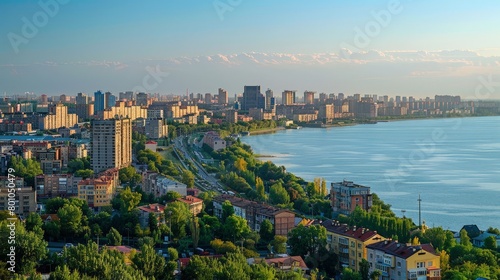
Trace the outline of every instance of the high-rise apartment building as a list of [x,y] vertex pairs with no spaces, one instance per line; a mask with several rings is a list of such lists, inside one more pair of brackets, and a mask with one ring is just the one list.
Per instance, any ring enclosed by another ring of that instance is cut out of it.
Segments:
[[266,103],[265,108],[267,110],[272,110],[273,108],[272,104],[271,103],[271,99],[274,97],[273,92],[271,89],[267,89],[265,95],[265,99]]
[[296,100],[296,91],[290,90],[286,90],[282,92],[282,104],[285,105],[290,105],[295,104]]
[[116,102],[116,96],[115,96],[110,92],[106,92],[105,95],[105,107],[106,109],[111,107],[115,106]]
[[265,105],[265,98],[263,94],[262,94],[260,90],[260,86],[244,86],[244,90],[241,107],[242,110],[248,110],[251,108],[259,108],[264,109]]
[[311,91],[305,91],[304,94],[304,103],[307,104],[314,104],[314,98],[315,92]]
[[148,94],[144,93],[145,92],[141,92],[136,95],[136,105],[141,106],[148,106]]
[[101,111],[103,111],[106,107],[105,98],[105,94],[101,91],[99,90],[94,93],[94,114],[96,114]]
[[41,117],[39,120],[39,129],[44,130],[48,130],[57,129],[61,127],[72,127],[78,122],[78,118],[76,114],[68,114],[68,107],[60,103],[53,105],[49,106],[49,113],[45,116]]
[[228,94],[226,90],[222,88],[219,88],[218,91],[218,104],[228,104]]
[[132,160],[132,130],[131,119],[120,119],[98,120],[92,121],[91,143],[92,151],[91,164],[95,174],[111,168],[121,168],[129,166]]

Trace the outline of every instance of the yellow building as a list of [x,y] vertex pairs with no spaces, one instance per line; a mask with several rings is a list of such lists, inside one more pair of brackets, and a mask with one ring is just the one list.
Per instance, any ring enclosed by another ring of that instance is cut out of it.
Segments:
[[83,180],[78,183],[78,198],[84,200],[88,203],[89,207],[96,207],[107,206],[111,205],[111,201],[114,195],[115,191],[113,184],[113,180],[105,176],[103,176],[97,179],[87,179]]
[[345,224],[340,224],[338,221],[326,220],[320,224],[325,227],[327,231],[327,243],[328,249],[333,250],[339,257],[339,262],[342,267],[349,267],[355,271],[359,271],[359,264],[362,259],[367,259],[367,246],[374,243],[375,243],[385,239],[375,231],[359,227],[350,227]]
[[368,258],[370,265],[370,273],[378,269],[381,273],[380,279],[400,279],[423,280],[436,280],[441,279],[440,256],[430,244],[412,245],[389,240],[385,240],[367,246]]
[[48,130],[57,129],[61,127],[71,127],[78,123],[78,118],[76,114],[68,114],[68,109],[64,104],[58,103],[49,107],[49,114],[39,119],[39,130]]
[[147,109],[148,108],[134,105],[130,105],[123,101],[117,101],[116,105],[98,113],[98,118],[105,120],[110,119],[114,119],[115,117],[128,118],[133,121],[139,118],[147,118]]

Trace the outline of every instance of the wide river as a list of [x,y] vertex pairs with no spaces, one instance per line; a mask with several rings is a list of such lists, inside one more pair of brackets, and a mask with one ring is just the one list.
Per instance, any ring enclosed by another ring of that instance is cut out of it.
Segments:
[[464,224],[477,224],[481,230],[485,230],[490,226],[500,228],[500,117],[476,117],[471,118],[409,120],[323,129],[319,128],[305,128],[297,130],[285,130],[270,134],[242,137],[242,141],[252,146],[255,153],[272,157],[260,159],[270,160],[276,164],[285,166],[288,171],[309,181],[317,177],[325,178],[328,183],[346,180],[371,187],[372,192],[377,193],[383,201],[392,205],[392,210],[400,217],[405,210],[405,215],[418,224],[418,197],[421,196],[422,219],[430,226],[441,226],[446,229],[459,230]]

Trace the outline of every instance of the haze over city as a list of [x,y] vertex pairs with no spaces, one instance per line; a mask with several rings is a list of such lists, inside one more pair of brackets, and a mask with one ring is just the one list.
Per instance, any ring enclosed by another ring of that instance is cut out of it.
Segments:
[[[220,87],[227,89],[230,96],[242,93],[244,85],[258,84],[278,92],[285,89],[308,90],[329,93],[396,95],[421,97],[448,94],[473,98],[478,85],[495,86],[500,74],[500,41],[496,29],[500,22],[497,12],[500,4],[496,1],[484,1],[480,3],[465,1],[360,1],[353,3],[341,1],[321,1],[313,3],[298,1],[231,1],[218,0],[204,2],[184,1],[150,1],[146,3],[131,1],[58,1],[56,6],[45,4],[52,1],[1,1],[0,14],[2,18],[0,48],[0,92],[10,95],[32,92],[51,95],[65,94],[74,95],[79,92],[93,93],[97,89],[114,92],[131,90],[143,87],[147,76],[154,72],[160,75],[148,82],[147,91],[165,94],[175,94],[215,92]],[[488,98],[499,99],[498,94],[491,94]]]

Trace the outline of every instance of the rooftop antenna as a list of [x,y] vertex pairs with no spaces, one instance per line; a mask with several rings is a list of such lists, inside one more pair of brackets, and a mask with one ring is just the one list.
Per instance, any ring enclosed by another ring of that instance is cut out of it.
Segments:
[[417,201],[418,201],[419,209],[419,225],[420,229],[422,229],[421,216],[421,202],[422,200],[419,193],[419,197]]

